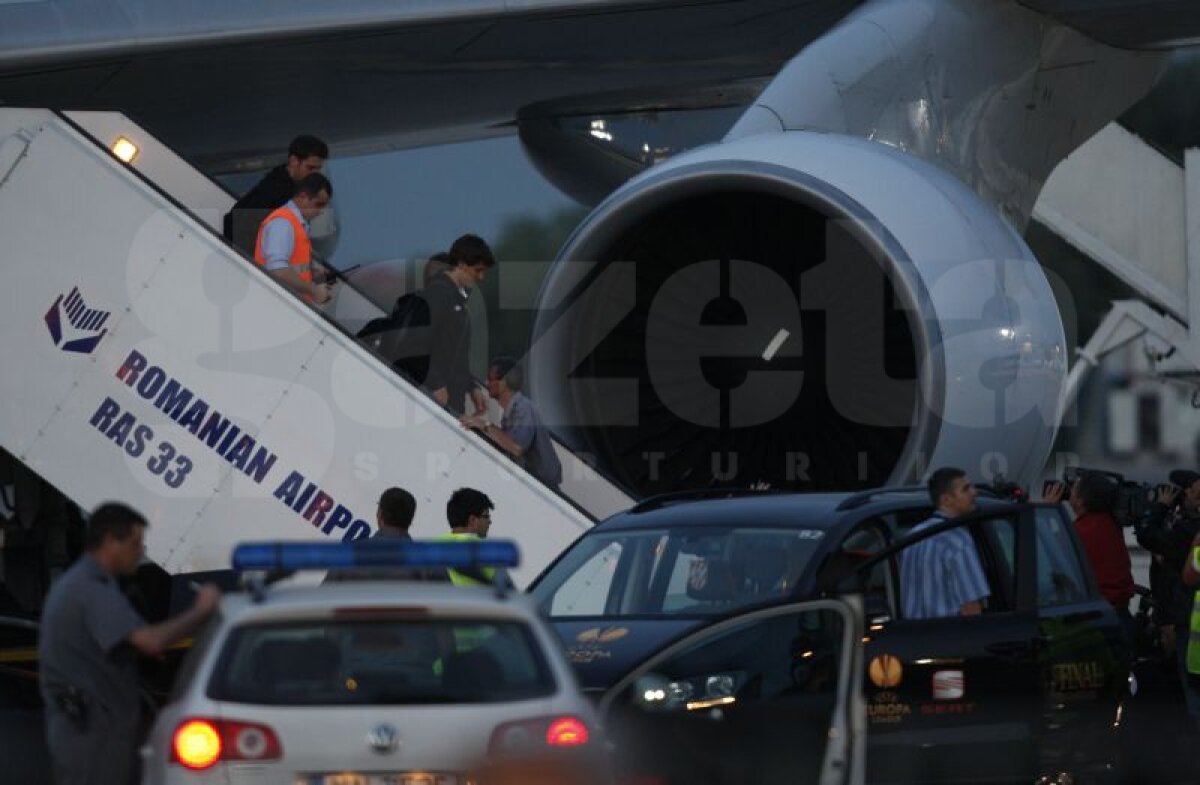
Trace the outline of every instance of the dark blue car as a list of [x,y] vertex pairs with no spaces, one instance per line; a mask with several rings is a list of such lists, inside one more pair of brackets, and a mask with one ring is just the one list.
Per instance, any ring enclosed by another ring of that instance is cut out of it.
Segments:
[[[924,489],[893,489],[851,494],[684,494],[650,499],[597,525],[565,552],[534,583],[531,592],[560,635],[584,687],[598,696],[649,656],[680,637],[753,609],[849,593],[861,594],[867,622],[863,692],[868,720],[867,779],[875,783],[1032,782],[1043,776],[1070,775],[1076,781],[1103,781],[1115,775],[1122,707],[1129,690],[1129,655],[1116,614],[1098,591],[1081,547],[1061,507],[980,498],[977,512],[908,537],[909,530],[933,512]],[[901,606],[900,551],[927,537],[963,526],[977,548],[991,591],[981,616],[906,620]],[[697,674],[676,683],[698,706],[727,692],[742,699],[722,714],[724,722],[755,703],[754,679],[736,659],[752,660],[762,644],[747,636],[744,651],[724,658],[726,673]],[[799,678],[814,678],[805,661],[815,649],[797,647]]]

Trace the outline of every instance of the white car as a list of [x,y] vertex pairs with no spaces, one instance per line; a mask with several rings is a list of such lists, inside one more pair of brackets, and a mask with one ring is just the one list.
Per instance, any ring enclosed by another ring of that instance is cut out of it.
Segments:
[[[556,638],[526,596],[494,588],[466,588],[438,582],[349,581],[320,586],[273,587],[227,597],[181,668],[171,702],[160,713],[143,751],[144,783],[254,783],[262,785],[458,785],[495,781],[533,781],[549,770],[557,781],[604,781],[603,744],[592,704],[582,694]],[[287,561],[284,544],[281,567],[318,566],[305,553],[334,554],[333,566],[345,566],[365,551],[358,545],[297,545],[303,564]],[[408,548],[402,563],[414,564],[420,551]],[[438,543],[435,555],[447,552],[446,544]]]

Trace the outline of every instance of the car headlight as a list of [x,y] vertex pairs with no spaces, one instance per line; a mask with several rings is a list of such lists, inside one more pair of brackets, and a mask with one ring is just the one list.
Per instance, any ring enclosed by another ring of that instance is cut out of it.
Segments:
[[717,698],[730,696],[734,694],[736,683],[734,676],[730,674],[709,675],[705,681],[705,690],[708,698]]
[[668,683],[666,691],[666,701],[667,705],[675,705],[691,699],[695,693],[695,687],[690,681],[673,681]]
[[670,679],[660,674],[650,673],[639,678],[633,688],[632,701],[642,709],[652,711],[693,710],[734,703],[737,694],[747,680],[745,671],[726,671],[689,677]]
[[667,684],[664,708],[680,708],[690,702],[715,700],[735,696],[745,681],[745,671],[730,671],[673,680]]

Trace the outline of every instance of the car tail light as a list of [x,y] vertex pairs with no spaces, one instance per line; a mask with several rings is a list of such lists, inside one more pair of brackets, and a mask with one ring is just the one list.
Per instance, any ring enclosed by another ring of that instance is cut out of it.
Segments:
[[578,746],[587,744],[589,740],[589,732],[587,726],[581,721],[574,717],[569,716],[556,719],[550,725],[546,734],[546,743],[551,746],[561,747],[566,746]]
[[215,764],[221,757],[222,746],[220,733],[211,722],[204,720],[189,720],[181,724],[175,732],[172,743],[173,761],[181,764],[187,768],[198,770],[205,769]]
[[489,753],[494,756],[535,755],[556,748],[585,746],[589,743],[590,734],[587,725],[577,717],[568,715],[564,716],[534,718],[502,724],[493,731],[489,746]]
[[264,725],[239,721],[202,718],[191,718],[181,722],[173,735],[171,749],[171,761],[193,770],[204,770],[222,761],[266,761],[280,758],[282,753],[278,738],[270,728]]

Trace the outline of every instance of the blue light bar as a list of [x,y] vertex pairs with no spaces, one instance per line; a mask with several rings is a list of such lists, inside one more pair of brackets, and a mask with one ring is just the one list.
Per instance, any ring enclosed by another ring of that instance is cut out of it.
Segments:
[[437,567],[456,568],[515,567],[519,565],[519,551],[515,543],[509,540],[447,541],[422,542],[385,539],[368,539],[345,543],[292,541],[249,542],[236,546],[230,559],[235,570],[309,570],[363,567]]

